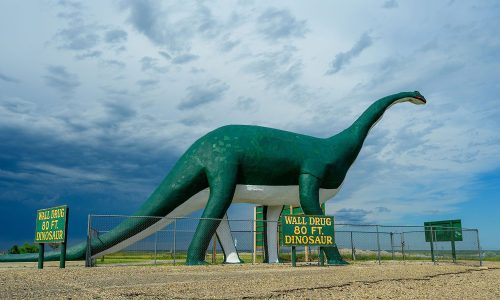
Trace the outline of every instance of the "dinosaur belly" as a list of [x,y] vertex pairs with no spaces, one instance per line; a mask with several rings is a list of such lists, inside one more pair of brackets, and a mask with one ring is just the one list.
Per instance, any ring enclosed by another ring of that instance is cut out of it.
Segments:
[[[299,186],[277,186],[255,185],[237,185],[232,203],[249,203],[261,205],[275,206],[278,205],[291,205],[298,206],[300,205],[299,196]],[[208,200],[210,191],[208,188],[199,192],[193,196],[182,205],[180,206],[190,206],[194,204],[199,208],[200,205],[204,206]],[[339,189],[320,189],[319,194],[320,202],[323,203],[334,196],[335,196]]]
[[[299,186],[276,186],[254,185],[238,185],[236,188],[235,194],[233,198],[233,203],[249,203],[272,206],[277,205],[291,205],[298,206],[300,205],[299,196]],[[337,194],[338,189],[320,189],[319,196],[321,204]]]

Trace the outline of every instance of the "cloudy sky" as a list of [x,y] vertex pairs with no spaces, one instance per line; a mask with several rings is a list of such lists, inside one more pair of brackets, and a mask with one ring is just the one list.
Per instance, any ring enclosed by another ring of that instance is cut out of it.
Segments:
[[[428,100],[427,106],[415,106],[407,103],[393,106],[372,131],[339,194],[328,203],[327,210],[341,222],[421,225],[424,221],[461,218],[465,227],[480,229],[484,248],[500,248],[498,236],[500,203],[500,36],[498,32],[499,2],[494,1],[350,1],[192,1],[44,1],[0,1],[0,185],[0,250],[33,239],[35,209],[67,203],[71,209],[70,237],[83,238],[88,213],[132,214],[153,190],[188,146],[205,133],[225,124],[256,124],[322,137],[331,136],[351,124],[372,101],[395,92],[419,90]],[[249,206],[231,207],[231,216],[252,217]]]

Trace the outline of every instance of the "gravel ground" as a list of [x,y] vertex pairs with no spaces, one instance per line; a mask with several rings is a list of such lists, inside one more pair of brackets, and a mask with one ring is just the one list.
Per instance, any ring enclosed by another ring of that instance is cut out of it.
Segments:
[[340,267],[301,266],[293,268],[289,265],[280,265],[272,266],[260,264],[201,266],[131,266],[84,268],[79,264],[69,264],[66,269],[48,267],[42,270],[35,269],[35,264],[0,264],[0,298],[5,299],[47,298],[56,299],[161,299],[169,298],[188,299],[210,298],[221,299],[247,298],[254,299],[268,298],[293,299],[310,298],[323,299],[500,299],[500,263],[488,263],[483,267],[448,264],[435,265],[428,263],[397,263],[385,262],[381,265],[373,263],[358,263]]

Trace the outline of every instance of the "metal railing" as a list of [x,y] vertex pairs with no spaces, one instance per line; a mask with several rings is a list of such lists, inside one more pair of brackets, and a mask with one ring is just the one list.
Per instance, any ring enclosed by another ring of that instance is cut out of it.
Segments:
[[[373,260],[379,263],[386,260],[416,260],[438,262],[453,262],[470,263],[482,265],[482,260],[478,229],[461,229],[440,227],[367,225],[363,224],[340,224],[335,224],[335,242],[344,258],[351,261]],[[167,218],[143,216],[107,215],[88,215],[88,244],[86,266],[93,266],[97,264],[175,264],[184,263],[189,245],[201,218]],[[264,249],[258,245],[255,220],[228,220],[234,244],[243,262],[260,263],[264,261]],[[136,231],[141,237],[128,244],[106,250],[99,247],[99,239],[114,228],[125,221],[137,225]],[[206,261],[214,264],[223,262],[223,252],[220,244],[214,234],[206,253]],[[319,257],[319,247],[297,247],[297,255],[300,261],[313,261]],[[279,247],[280,261],[286,262],[290,260],[290,247]],[[210,219],[216,224],[221,220]]]

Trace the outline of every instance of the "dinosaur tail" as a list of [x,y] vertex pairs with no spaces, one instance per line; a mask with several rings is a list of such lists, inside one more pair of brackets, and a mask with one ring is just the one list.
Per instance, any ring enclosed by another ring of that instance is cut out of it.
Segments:
[[[118,251],[137,241],[150,235],[167,225],[171,220],[164,217],[176,217],[187,214],[202,207],[196,206],[188,207],[178,211],[178,213],[173,215],[169,214],[193,196],[208,186],[206,178],[202,167],[197,164],[190,162],[189,158],[184,155],[178,162],[162,182],[134,215],[137,216],[155,216],[159,218],[147,218],[135,217],[127,218],[109,232],[103,234],[92,240],[92,256],[99,255],[114,251]],[[0,262],[22,262],[37,261],[38,257],[38,253],[31,254],[18,254],[0,255]],[[83,242],[67,249],[67,260],[81,260],[85,258],[87,247],[87,242]],[[51,251],[45,253],[45,260],[51,261],[59,260],[60,255],[60,251]]]
[[[14,254],[0,255],[0,262],[33,262],[38,260],[38,253],[29,253],[27,254]],[[81,260],[85,258],[86,243],[80,243],[66,250],[66,260]],[[52,251],[46,252],[44,256],[44,260],[49,261],[55,261],[59,260],[60,256],[60,250],[55,250],[57,251]]]

